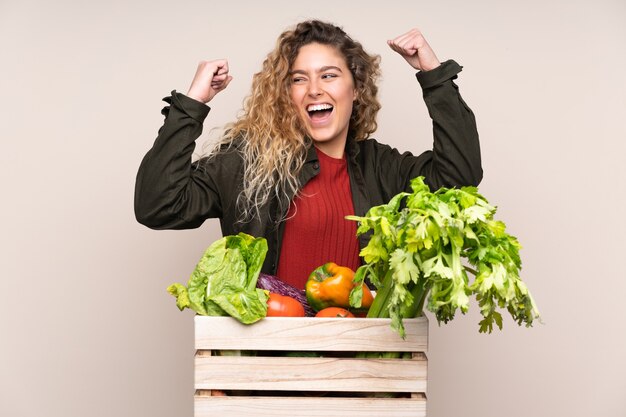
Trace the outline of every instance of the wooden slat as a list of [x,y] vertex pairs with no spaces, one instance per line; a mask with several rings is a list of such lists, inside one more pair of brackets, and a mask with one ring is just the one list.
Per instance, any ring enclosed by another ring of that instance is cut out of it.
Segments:
[[209,397],[195,396],[195,417],[239,417],[244,416],[267,417],[306,417],[317,416],[340,417],[426,417],[426,397],[412,399],[404,398],[389,399],[377,398],[349,398],[303,397]]
[[418,352],[427,350],[428,322],[426,317],[404,320],[406,335],[404,340],[390,328],[390,319],[353,318],[303,318],[273,317],[265,318],[251,325],[245,325],[230,317],[217,317],[195,316],[195,349],[220,350],[280,350],[303,351],[375,351]]
[[411,359],[370,359],[293,357],[197,356],[195,360],[195,389],[215,389],[321,391],[402,392],[425,392],[427,381],[427,360]]

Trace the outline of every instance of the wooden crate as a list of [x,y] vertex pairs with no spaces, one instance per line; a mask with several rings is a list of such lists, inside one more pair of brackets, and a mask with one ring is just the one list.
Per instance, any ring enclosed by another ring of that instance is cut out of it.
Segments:
[[[195,417],[264,416],[273,417],[352,416],[367,417],[426,416],[427,359],[425,353],[427,349],[428,323],[426,317],[404,320],[407,336],[404,340],[392,330],[388,319],[344,318],[298,318],[276,317],[266,318],[252,325],[244,325],[229,317],[195,316],[195,390],[194,403]],[[357,359],[353,352],[410,352],[409,359]],[[322,357],[306,357],[280,356],[283,351],[310,351],[322,353]],[[256,356],[220,356],[217,351],[236,350],[256,351]],[[373,393],[393,393],[397,398],[372,397]],[[211,395],[213,390],[226,390],[232,395],[222,396]]]

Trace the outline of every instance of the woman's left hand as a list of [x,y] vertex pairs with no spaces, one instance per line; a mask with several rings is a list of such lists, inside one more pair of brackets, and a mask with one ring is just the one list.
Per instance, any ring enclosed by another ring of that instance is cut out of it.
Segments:
[[395,51],[401,55],[413,68],[422,71],[428,71],[438,67],[440,62],[422,34],[418,29],[414,28],[392,40],[387,41],[388,45]]

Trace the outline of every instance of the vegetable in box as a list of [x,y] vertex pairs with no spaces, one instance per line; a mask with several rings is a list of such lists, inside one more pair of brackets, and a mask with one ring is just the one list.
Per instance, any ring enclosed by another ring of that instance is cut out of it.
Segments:
[[266,316],[268,295],[266,291],[256,288],[257,280],[268,248],[265,238],[257,238],[240,232],[238,235],[226,236],[210,245],[192,273],[187,286],[177,283],[168,286],[168,292],[177,298],[176,302],[179,309],[189,308],[201,315],[218,316],[229,315],[246,324],[253,323]]
[[[519,254],[520,245],[515,237],[506,233],[504,223],[494,219],[496,208],[488,203],[476,187],[444,188],[431,192],[421,176],[411,181],[413,193],[401,193],[392,198],[388,204],[372,207],[365,216],[348,216],[348,219],[359,221],[358,234],[372,233],[369,242],[360,254],[366,262],[355,272],[356,283],[369,279],[377,287],[377,294],[366,317],[390,317],[394,328],[404,337],[402,319],[421,315],[426,298],[428,298],[427,309],[434,313],[439,323],[451,321],[459,309],[463,314],[468,310],[470,296],[475,296],[483,317],[480,323],[480,332],[492,332],[494,324],[502,329],[502,316],[496,308],[505,308],[517,323],[531,326],[534,320],[541,317],[529,290],[520,278],[521,260]],[[358,299],[360,288],[357,284],[353,298]],[[476,277],[470,284],[468,272]]]

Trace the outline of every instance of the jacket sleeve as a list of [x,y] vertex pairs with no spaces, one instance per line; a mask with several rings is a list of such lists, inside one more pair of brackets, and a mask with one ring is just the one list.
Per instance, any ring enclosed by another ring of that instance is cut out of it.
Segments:
[[410,174],[411,178],[422,174],[431,189],[437,189],[443,187],[478,185],[482,178],[482,172],[479,139],[474,114],[461,97],[457,86],[453,81],[463,68],[453,60],[444,61],[437,69],[426,72],[418,72],[416,76],[423,90],[423,95],[428,111],[433,123],[433,150],[421,155],[422,163],[417,164],[418,171]]
[[221,216],[221,207],[217,186],[201,163],[191,163],[196,140],[202,132],[202,124],[209,112],[209,107],[182,94],[173,91],[171,96],[164,99],[169,105],[162,110],[165,120],[152,147],[141,162],[136,179],[134,205],[136,219],[142,224],[154,229],[182,229],[199,227],[206,218]]

